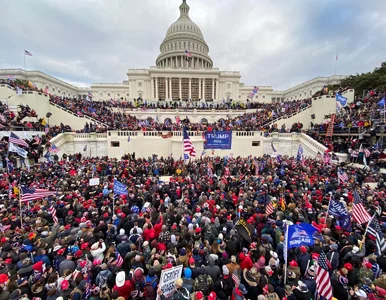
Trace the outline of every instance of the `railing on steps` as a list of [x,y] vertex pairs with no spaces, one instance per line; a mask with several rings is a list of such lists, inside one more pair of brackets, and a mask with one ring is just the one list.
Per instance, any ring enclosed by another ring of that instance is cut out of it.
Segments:
[[263,126],[270,126],[274,124],[274,123],[279,121],[280,120],[284,119],[288,119],[298,114],[299,113],[304,111],[312,106],[312,104],[310,104],[305,107],[289,115],[287,115],[281,116],[268,122],[269,123],[264,123]]

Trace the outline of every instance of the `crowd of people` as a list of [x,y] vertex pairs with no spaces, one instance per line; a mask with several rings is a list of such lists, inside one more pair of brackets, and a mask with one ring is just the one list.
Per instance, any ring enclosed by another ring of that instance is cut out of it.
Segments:
[[181,130],[183,126],[188,126],[190,130],[200,131],[209,130],[260,130],[268,128],[267,124],[277,118],[295,113],[306,107],[311,103],[310,99],[279,103],[260,103],[255,105],[256,111],[252,113],[245,113],[237,117],[230,117],[226,119],[221,119],[212,124],[190,122],[188,117],[182,120],[178,116],[174,120],[168,119],[162,123],[156,118],[148,118],[143,120],[124,112],[113,111],[114,104],[110,101],[90,101],[75,99],[71,99],[55,96],[51,96],[50,101],[79,115],[87,115],[107,125],[109,130],[133,130],[156,131],[177,131]]
[[[373,235],[364,236],[367,224],[359,224],[351,214],[348,226],[327,212],[331,195],[352,213],[354,190],[359,194],[364,206],[370,213],[379,215],[381,230],[385,231],[384,195],[386,188],[383,175],[345,165],[334,165],[318,159],[307,158],[299,163],[296,158],[263,156],[259,158],[247,157],[210,158],[204,157],[193,161],[175,160],[171,157],[136,158],[134,153],[124,155],[120,160],[103,157],[85,158],[78,154],[32,165],[27,173],[24,167],[5,171],[0,176],[0,215],[1,219],[0,260],[0,299],[120,299],[156,299],[157,294],[162,299],[248,299],[293,300],[314,299],[316,291],[316,265],[319,255],[325,253],[330,263],[329,275],[334,297],[338,299],[383,299],[386,294],[386,252],[376,255],[377,243]],[[287,253],[287,268],[285,264],[284,231],[287,225],[309,222],[317,229],[313,245],[292,248]],[[161,272],[180,265],[184,268],[182,274],[173,284],[170,295],[165,296],[160,284]],[[113,191],[117,180],[127,188],[127,194],[118,195]],[[42,190],[52,191],[50,196],[34,199],[35,193]],[[347,180],[340,180],[338,174],[343,170],[347,175]],[[99,184],[90,185],[88,180],[99,177]],[[372,189],[368,186],[369,182],[378,184]]]

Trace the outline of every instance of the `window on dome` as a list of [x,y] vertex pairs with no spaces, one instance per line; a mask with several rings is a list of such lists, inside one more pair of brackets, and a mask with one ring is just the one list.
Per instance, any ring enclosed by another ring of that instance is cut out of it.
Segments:
[[179,49],[181,49],[181,42],[179,42]]
[[118,92],[117,97],[120,97],[120,94]]
[[141,98],[142,100],[142,92],[138,93],[138,98]]
[[231,88],[231,84],[227,84],[227,88],[230,89]]
[[100,96],[103,96],[103,93],[100,93]]
[[184,42],[184,49],[186,49],[186,42]]
[[110,93],[107,93],[107,96],[110,97]]
[[128,96],[129,96],[129,93],[125,94]]
[[111,141],[111,147],[120,147],[120,142],[118,141]]
[[138,87],[142,87],[142,82],[138,82]]

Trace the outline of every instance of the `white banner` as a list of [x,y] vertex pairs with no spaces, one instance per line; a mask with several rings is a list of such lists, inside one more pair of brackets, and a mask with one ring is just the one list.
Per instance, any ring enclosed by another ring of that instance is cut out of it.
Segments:
[[[182,273],[183,265],[179,265],[170,269],[162,270],[160,278],[159,287],[161,288],[163,295],[167,298],[168,298],[173,295],[173,293],[175,289],[175,284],[174,286],[175,281],[179,278],[181,278]],[[157,299],[161,299],[159,295],[157,295]]]
[[91,178],[93,179],[89,179],[89,186],[95,186],[100,184],[100,179],[98,178]]
[[27,157],[28,152],[25,150],[17,146],[12,143],[9,143],[9,150],[10,152],[14,152],[18,154],[20,156],[24,158],[28,158]]

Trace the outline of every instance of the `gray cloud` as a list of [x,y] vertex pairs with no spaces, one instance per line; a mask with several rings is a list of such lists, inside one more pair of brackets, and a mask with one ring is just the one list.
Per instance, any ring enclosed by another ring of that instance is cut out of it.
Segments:
[[[243,83],[257,85],[272,85],[276,90],[288,88],[317,76],[328,76],[334,74],[335,54],[339,54],[338,74],[352,74],[370,71],[386,59],[384,53],[386,42],[386,20],[381,16],[386,7],[386,1],[380,0],[365,1],[333,0],[317,1],[301,0],[293,1],[221,0],[188,0],[191,19],[200,27],[209,46],[214,65],[223,70],[241,71]],[[0,21],[2,42],[0,49],[0,68],[23,67],[23,50],[28,49],[35,56],[27,58],[27,69],[39,70],[68,81],[80,84],[89,84],[95,82],[120,82],[126,79],[127,68],[147,68],[155,64],[155,60],[159,53],[159,47],[169,26],[178,18],[181,0],[81,0],[33,0],[2,1],[3,17]]]

